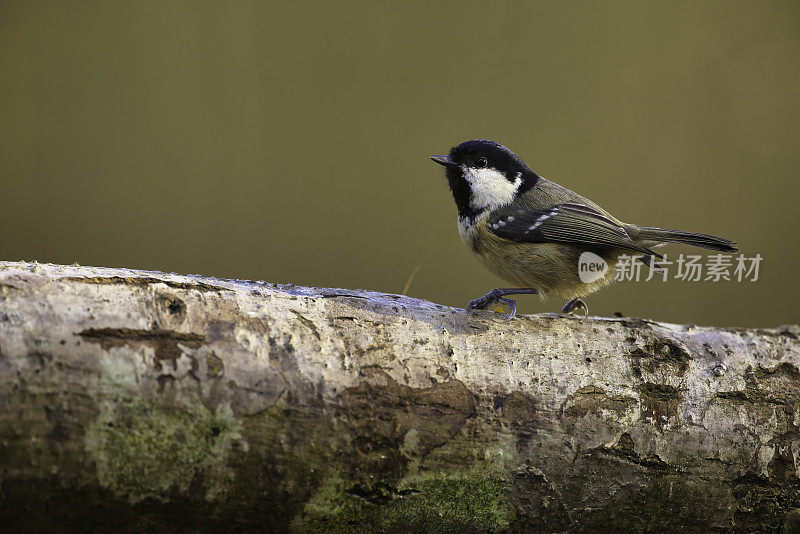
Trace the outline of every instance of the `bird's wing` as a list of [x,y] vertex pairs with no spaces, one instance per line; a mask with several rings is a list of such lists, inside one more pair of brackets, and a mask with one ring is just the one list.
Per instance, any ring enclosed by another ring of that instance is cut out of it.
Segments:
[[573,203],[563,203],[544,209],[530,209],[530,207],[510,205],[494,211],[486,221],[488,230],[498,236],[512,241],[536,243],[562,243],[597,248],[607,248],[624,249],[662,258],[658,254],[634,242],[622,226],[594,208],[583,204]]

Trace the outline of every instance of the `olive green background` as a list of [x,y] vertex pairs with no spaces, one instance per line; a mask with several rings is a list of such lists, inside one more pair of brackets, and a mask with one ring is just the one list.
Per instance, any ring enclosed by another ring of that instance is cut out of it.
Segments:
[[[304,284],[400,292],[413,269],[420,265],[409,294],[457,307],[502,283],[482,268],[459,241],[454,208],[441,168],[426,158],[464,140],[483,137],[501,141],[524,158],[537,172],[585,195],[628,222],[717,234],[738,241],[746,254],[764,256],[758,283],[645,282],[617,284],[588,299],[593,314],[615,313],[702,324],[769,326],[798,321],[798,174],[800,158],[800,2],[545,2],[495,3],[100,1],[0,1],[0,259],[130,267]],[[564,303],[520,296],[521,312],[556,311]]]

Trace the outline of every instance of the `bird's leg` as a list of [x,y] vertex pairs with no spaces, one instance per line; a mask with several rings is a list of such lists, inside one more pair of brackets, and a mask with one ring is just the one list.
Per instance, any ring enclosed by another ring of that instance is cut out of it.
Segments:
[[577,309],[581,308],[584,312],[585,317],[588,317],[588,307],[585,302],[581,299],[576,297],[570,300],[564,305],[562,309],[562,313],[567,314],[571,314]]
[[466,310],[481,309],[485,309],[495,303],[501,303],[507,306],[510,312],[506,320],[509,320],[515,316],[516,310],[516,301],[504,297],[509,295],[526,294],[537,294],[537,290],[529,288],[496,288],[480,298],[470,301]]

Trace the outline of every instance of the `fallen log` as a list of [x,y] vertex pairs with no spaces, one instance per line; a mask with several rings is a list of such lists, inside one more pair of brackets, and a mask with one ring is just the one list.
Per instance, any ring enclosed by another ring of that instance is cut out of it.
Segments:
[[364,291],[304,287],[130,270],[10,262],[0,263],[0,524],[22,531],[120,531],[472,532],[725,531],[798,531],[800,525],[800,330],[796,325],[770,329],[716,328],[668,324],[641,319],[528,315],[507,322],[489,312],[471,313],[408,297]]

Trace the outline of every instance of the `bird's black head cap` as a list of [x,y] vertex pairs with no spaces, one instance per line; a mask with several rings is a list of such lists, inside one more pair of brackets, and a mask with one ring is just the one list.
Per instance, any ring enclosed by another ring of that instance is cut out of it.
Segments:
[[500,143],[490,140],[483,139],[467,141],[451,148],[447,156],[432,156],[431,159],[445,166],[449,185],[461,216],[475,215],[476,211],[470,204],[472,193],[470,185],[466,179],[465,169],[477,169],[486,168],[498,170],[510,183],[520,178],[522,182],[516,194],[522,193],[534,186],[539,177],[522,159]]

